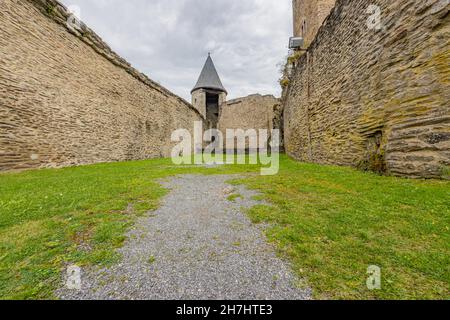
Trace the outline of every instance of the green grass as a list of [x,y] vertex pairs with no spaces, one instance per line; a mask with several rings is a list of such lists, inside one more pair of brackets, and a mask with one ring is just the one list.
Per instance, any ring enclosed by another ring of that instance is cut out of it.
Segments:
[[124,234],[132,224],[135,218],[158,206],[160,199],[166,192],[157,181],[171,175],[186,173],[229,173],[256,172],[257,167],[240,165],[210,169],[175,166],[167,159],[105,164],[59,169],[37,170],[15,173],[0,174],[0,299],[43,299],[54,298],[52,290],[61,285],[61,273],[67,265],[76,264],[80,266],[114,263],[119,258],[114,249],[120,247],[125,239]]
[[151,256],[150,256],[148,260],[148,264],[153,264],[156,260],[156,259],[153,255]]
[[237,199],[241,199],[244,197],[240,194],[232,194],[228,196],[227,199],[228,201],[232,202],[236,202]]
[[[292,260],[294,271],[306,278],[317,298],[362,299],[411,298],[444,299],[449,297],[449,269],[450,183],[442,181],[416,181],[375,175],[344,168],[298,163],[282,155],[280,174],[275,176],[259,176],[259,166],[231,165],[208,168],[175,166],[167,159],[104,164],[61,169],[37,170],[18,173],[0,174],[0,299],[41,299],[54,298],[52,290],[61,285],[61,274],[67,265],[74,264],[82,266],[113,263],[120,258],[114,249],[120,247],[125,239],[124,235],[137,217],[158,206],[160,199],[166,192],[157,181],[173,175],[186,173],[213,174],[251,173],[236,183],[242,183],[260,191],[273,206],[258,206],[248,212],[254,222],[268,222],[271,226],[267,231],[268,239],[277,245],[280,254]],[[370,291],[365,287],[367,267],[372,264],[382,267],[382,290]]]
[[[291,258],[296,273],[306,277],[314,292],[315,298],[324,299],[449,299],[450,280],[450,183],[442,181],[420,181],[380,176],[347,168],[298,163],[283,156],[280,174],[275,176],[251,177],[234,183],[243,183],[263,193],[272,206],[258,206],[249,210],[249,215],[255,223],[264,222],[271,225],[267,232],[269,240],[276,244],[281,255]],[[369,291],[366,285],[368,265],[376,265],[382,268],[382,290]]]

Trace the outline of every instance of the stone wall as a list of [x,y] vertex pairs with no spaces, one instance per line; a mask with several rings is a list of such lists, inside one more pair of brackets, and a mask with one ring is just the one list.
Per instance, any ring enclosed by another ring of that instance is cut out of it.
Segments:
[[[407,0],[338,0],[335,7],[322,26],[306,54],[301,57],[291,77],[284,104],[285,146],[287,153],[300,160],[328,164],[357,166],[399,176],[437,178],[450,164],[450,37],[449,8],[447,0],[429,0],[425,1]],[[381,30],[369,29],[367,9],[374,3],[381,8]]]
[[200,89],[193,92],[192,93],[192,104],[199,112],[202,116],[206,118],[206,94],[204,89]]
[[[220,92],[213,90],[203,89],[199,89],[192,92],[192,104],[195,109],[206,119],[207,125],[206,123],[207,128],[217,128],[217,115],[216,117],[217,110],[226,100],[227,94],[224,92]],[[218,106],[214,108],[207,107],[207,93],[216,94],[218,95]]]
[[222,105],[218,128],[225,136],[227,129],[241,129],[245,130],[252,129],[258,130],[263,129],[271,130],[275,128],[280,128],[280,117],[279,112],[280,100],[271,95],[265,95],[255,94],[247,97],[239,98],[228,101]]
[[323,22],[334,6],[336,0],[293,0],[292,2],[294,17],[294,37],[303,37],[305,41],[305,48],[307,48],[314,38]]
[[127,62],[118,56],[93,32],[84,25],[68,27],[66,23],[68,15],[64,7],[54,0],[1,0],[0,5],[0,170],[62,166],[169,156],[172,145],[170,141],[172,130],[180,128],[192,129],[194,121],[203,120],[202,116],[188,103],[132,68]]

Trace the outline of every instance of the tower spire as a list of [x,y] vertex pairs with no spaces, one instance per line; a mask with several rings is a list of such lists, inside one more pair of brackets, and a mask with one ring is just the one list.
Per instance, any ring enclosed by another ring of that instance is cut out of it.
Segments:
[[208,51],[208,57],[202,70],[198,80],[191,92],[195,91],[199,89],[210,89],[220,91],[226,93],[227,92],[222,83],[216,69],[210,54],[212,54]]

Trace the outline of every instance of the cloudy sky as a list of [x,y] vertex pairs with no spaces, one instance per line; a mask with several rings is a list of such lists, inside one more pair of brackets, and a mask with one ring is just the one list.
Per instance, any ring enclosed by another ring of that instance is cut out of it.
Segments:
[[287,53],[288,39],[292,32],[292,17],[291,0],[98,0],[61,0],[65,5],[75,11],[79,8],[81,19],[107,42],[116,52],[127,60],[136,68],[164,86],[186,99],[190,100],[190,91],[195,84],[208,53],[210,51],[223,83],[229,93],[229,99],[255,93],[280,95],[278,82],[280,65]]

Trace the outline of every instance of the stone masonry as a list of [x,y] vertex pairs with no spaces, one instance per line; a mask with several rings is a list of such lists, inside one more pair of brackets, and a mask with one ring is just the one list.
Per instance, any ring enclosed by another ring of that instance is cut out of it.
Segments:
[[[442,178],[450,165],[450,21],[448,0],[350,0],[338,0],[305,54],[300,57],[291,76],[284,103],[285,148],[288,154],[300,160],[328,164],[355,166],[395,175],[422,178]],[[369,9],[369,5],[378,5],[381,15],[381,28],[367,23],[374,11]]]
[[132,68],[128,63],[118,56],[93,32],[84,25],[70,29],[66,24],[68,14],[63,6],[53,0],[2,0],[0,4],[0,170],[6,170],[74,165],[169,156],[172,145],[170,141],[172,131],[179,128],[193,129],[193,121],[201,121],[205,118],[188,103]]
[[[337,0],[293,0],[295,35],[304,35],[308,49],[304,55],[299,55],[284,92],[282,106],[275,97],[255,95],[222,103],[225,97],[219,97],[219,129],[268,129],[284,127],[284,147],[288,154],[302,161],[353,166],[395,175],[422,178],[439,178],[449,173],[450,159],[450,22],[448,0]],[[173,145],[170,140],[171,132],[180,128],[193,129],[193,121],[203,121],[206,128],[211,126],[205,118],[206,110],[199,110],[139,72],[115,53],[91,30],[84,25],[66,25],[69,14],[57,0],[2,0],[0,4],[0,170],[53,167],[169,156]],[[373,25],[374,4],[380,9],[381,26]]]
[[[281,127],[279,110],[280,100],[271,95],[266,95],[254,94],[249,96],[230,100],[222,104],[218,128],[225,136],[227,129],[240,129],[244,130],[253,129],[257,131],[260,129],[265,129],[269,130],[274,129],[278,129]],[[223,143],[226,144],[226,139]]]
[[305,49],[309,46],[314,39],[320,27],[325,19],[328,15],[335,4],[336,0],[293,0],[294,28],[294,37],[303,37],[305,41]]

